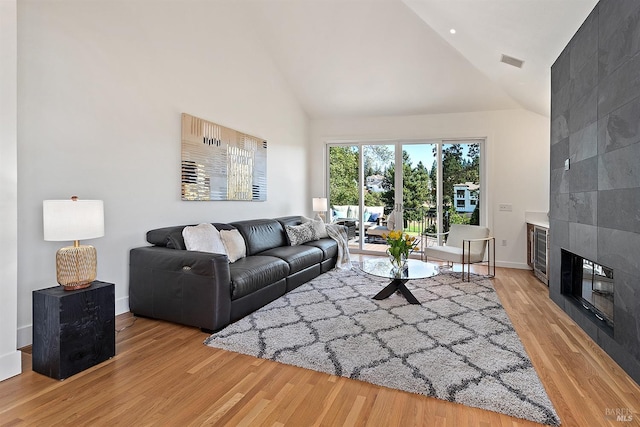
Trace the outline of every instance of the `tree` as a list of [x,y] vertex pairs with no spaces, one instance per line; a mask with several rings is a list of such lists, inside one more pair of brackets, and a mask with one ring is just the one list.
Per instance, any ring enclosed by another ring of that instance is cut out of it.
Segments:
[[479,144],[468,144],[468,159],[465,163],[465,182],[479,183],[480,180],[479,173],[480,168],[479,167],[480,154],[479,149]]
[[435,208],[437,204],[437,167],[438,163],[435,159],[429,173],[429,178],[430,182],[429,187],[430,193],[427,202],[430,207]]
[[443,202],[448,205],[453,205],[453,201],[454,185],[459,183],[464,182],[464,168],[462,156],[462,146],[459,144],[446,144],[443,149],[443,158],[442,162],[443,174],[442,180],[443,186]]
[[472,225],[479,225],[480,223],[480,218],[479,203],[479,199],[476,204],[475,208],[471,216],[470,222],[468,222]]
[[339,146],[330,148],[329,156],[330,182],[330,200],[332,205],[353,205],[358,203],[359,197],[358,177],[359,173],[358,164],[358,154],[357,147],[353,146]]
[[421,221],[424,215],[425,205],[430,197],[429,186],[429,175],[427,170],[420,161],[414,168],[411,168],[410,160],[407,155],[408,166],[405,162],[404,168],[403,185],[403,195],[404,217],[409,220],[414,221]]
[[376,174],[383,174],[395,156],[391,147],[387,145],[363,145],[363,153],[365,177]]
[[[358,146],[339,146],[330,148],[330,196],[332,205],[358,205],[360,192],[359,183],[359,170],[358,165],[359,159]],[[378,174],[383,175],[385,171],[380,169],[384,163],[384,159],[389,158],[389,150],[387,146],[382,146],[375,148],[366,148],[374,146],[365,146],[365,166],[366,176]],[[364,199],[365,206],[379,206],[384,204],[381,193],[372,192],[365,190]]]
[[454,206],[450,206],[449,209],[449,224],[469,224],[470,222],[470,218],[457,212]]
[[[424,165],[420,162],[413,169],[410,157],[405,150],[402,154],[403,162],[402,166],[403,172],[403,195],[404,219],[410,221],[420,221],[424,213],[424,206],[430,197],[429,188],[430,177],[428,172]],[[395,174],[395,165],[387,170],[383,183],[385,190],[382,194],[382,199],[385,203],[385,206],[393,206],[395,202],[395,190],[394,186]]]

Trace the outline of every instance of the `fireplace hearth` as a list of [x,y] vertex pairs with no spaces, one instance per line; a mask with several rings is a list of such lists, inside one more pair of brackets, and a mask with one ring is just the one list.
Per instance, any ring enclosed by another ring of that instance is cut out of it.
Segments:
[[614,325],[614,278],[613,269],[604,266],[566,250],[562,248],[561,253],[561,293],[567,296],[591,318],[599,327],[612,336]]

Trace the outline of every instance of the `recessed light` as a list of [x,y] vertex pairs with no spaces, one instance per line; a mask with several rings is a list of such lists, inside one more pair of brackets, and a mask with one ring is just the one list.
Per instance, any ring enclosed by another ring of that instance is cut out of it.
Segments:
[[450,34],[456,34],[456,30],[453,28],[452,28],[449,30]]

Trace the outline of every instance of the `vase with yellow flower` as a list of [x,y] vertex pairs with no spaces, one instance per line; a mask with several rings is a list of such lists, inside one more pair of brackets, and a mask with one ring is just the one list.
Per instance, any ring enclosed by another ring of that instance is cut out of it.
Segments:
[[390,258],[391,263],[394,269],[401,270],[403,269],[409,256],[409,253],[416,248],[415,237],[404,234],[400,231],[396,231],[394,230],[387,234],[383,235],[383,237],[389,245],[389,247],[386,251]]

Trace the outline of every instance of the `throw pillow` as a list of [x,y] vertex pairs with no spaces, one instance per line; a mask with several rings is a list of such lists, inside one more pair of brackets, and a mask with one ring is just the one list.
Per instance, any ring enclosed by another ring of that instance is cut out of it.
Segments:
[[319,214],[316,214],[316,216],[312,221],[312,222],[315,232],[317,239],[323,238],[327,238],[329,237],[326,229],[326,225],[324,221],[320,216]]
[[289,225],[285,225],[285,230],[289,239],[291,246],[299,245],[306,242],[314,240],[318,240],[313,225],[313,221],[294,226]]
[[230,264],[242,258],[246,257],[246,247],[245,242],[242,236],[238,230],[235,229],[231,230],[220,230],[220,236],[224,245]]
[[348,216],[348,207],[347,205],[341,206],[342,205],[337,205],[333,207],[334,213],[334,217],[338,219],[341,218],[347,218]]
[[203,223],[196,226],[188,226],[183,229],[182,233],[185,244],[187,250],[192,251],[197,251],[215,253],[225,254],[227,253],[221,239],[220,234],[216,228],[211,224]]
[[369,216],[369,221],[372,222],[376,222],[378,219],[380,215],[377,213],[372,213],[370,217]]
[[389,214],[387,222],[387,229],[391,231],[391,230],[395,230],[395,212],[393,211]]

